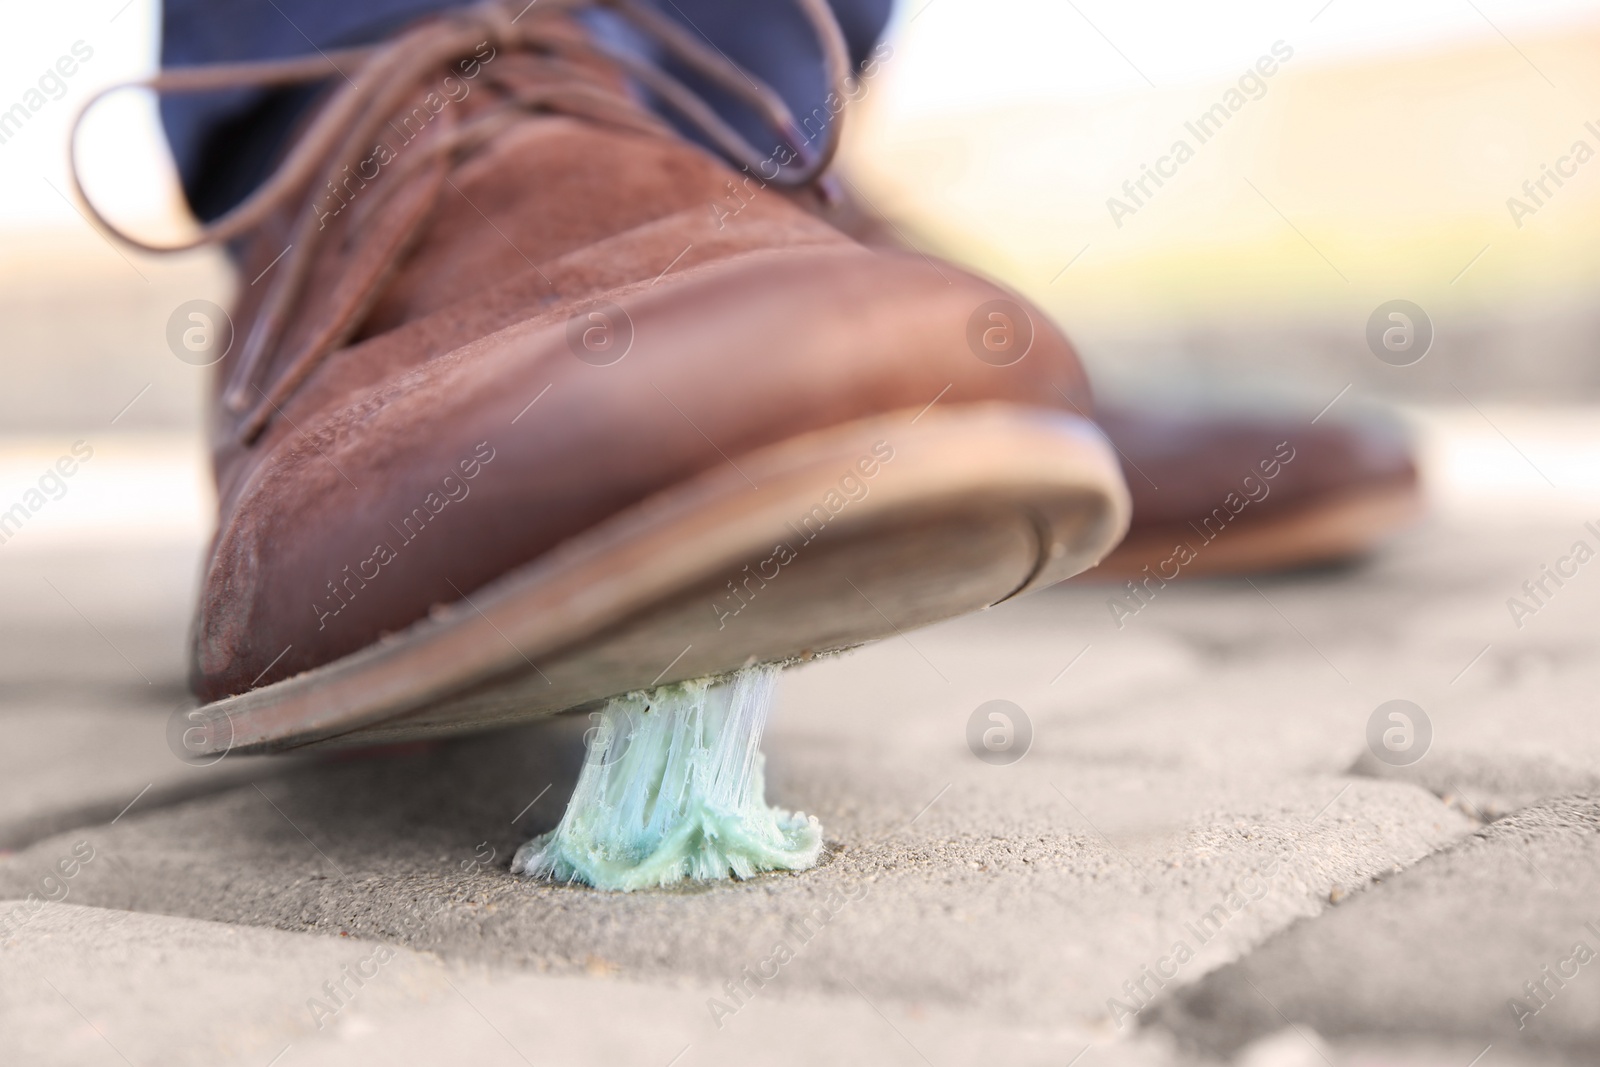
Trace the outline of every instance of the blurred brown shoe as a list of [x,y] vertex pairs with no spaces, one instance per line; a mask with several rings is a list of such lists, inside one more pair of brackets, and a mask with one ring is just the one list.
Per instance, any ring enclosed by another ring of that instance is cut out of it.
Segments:
[[[377,47],[336,56],[352,76],[331,93],[266,186],[207,233],[244,242],[237,344],[222,361],[214,437],[221,510],[193,630],[192,681],[213,731],[199,748],[272,749],[315,742],[414,738],[550,713],[631,690],[852,645],[992,604],[1092,567],[1125,530],[1128,501],[1114,454],[1089,420],[1085,375],[1067,341],[1012,294],[925,256],[865,249],[802,207],[831,156],[836,121],[813,152],[758,154],[660,71],[599,54],[558,2],[523,11],[491,4],[442,16]],[[738,170],[675,134],[630,95],[629,75],[675,105],[747,169]],[[745,92],[745,75],[637,12],[663,46],[733,91]],[[266,77],[261,66],[173,76],[158,86],[206,88]],[[838,80],[844,46],[824,3],[807,2]],[[791,144],[811,145],[768,90],[748,91]],[[326,72],[319,60],[269,65],[280,82]]]
[[[1410,440],[1398,423],[1370,414],[1354,418],[1324,415],[1315,423],[1238,408],[1112,407],[1098,403],[1093,416],[1118,452],[1133,504],[1132,524],[1124,541],[1083,580],[1122,579],[1153,573],[1172,578],[1262,572],[1332,564],[1356,559],[1423,515],[1424,502]],[[903,247],[902,232],[857,198],[847,198],[824,209],[831,221],[862,242],[880,248]]]
[[1316,422],[1240,412],[1109,409],[1102,405],[1096,418],[1120,454],[1133,502],[1132,524],[1126,538],[1094,573],[1096,577],[1126,578],[1153,574],[1160,579],[1279,570],[1335,563],[1357,558],[1421,515],[1424,505],[1409,441],[1400,426],[1371,417],[1343,419],[1325,416]]

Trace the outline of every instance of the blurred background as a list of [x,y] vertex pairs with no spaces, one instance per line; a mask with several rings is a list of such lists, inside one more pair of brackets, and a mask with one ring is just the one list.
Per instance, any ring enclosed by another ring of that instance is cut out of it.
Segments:
[[[934,246],[1004,278],[1058,316],[1082,340],[1107,383],[1145,376],[1286,378],[1336,390],[1356,376],[1358,387],[1406,398],[1451,398],[1450,381],[1486,399],[1567,400],[1600,384],[1600,368],[1587,358],[1595,333],[1592,299],[1600,253],[1592,238],[1600,213],[1600,176],[1578,172],[1531,214],[1514,219],[1507,198],[1532,202],[1521,186],[1584,141],[1599,149],[1600,5],[1562,0],[1519,2],[1315,0],[1305,3],[936,3],[901,14],[895,60],[852,128],[855,167],[885,205]],[[1361,331],[1373,307],[1398,296],[1419,303],[1440,326],[1438,356],[1400,374],[1362,357]],[[1125,192],[1180,140],[1193,148],[1193,159],[1162,165],[1176,176]],[[1237,109],[1201,129],[1207,108],[1225,101]]]
[[[1101,393],[1118,397],[1228,392],[1302,406],[1396,403],[1418,429],[1435,503],[1486,517],[1588,507],[1600,500],[1599,362],[1600,160],[1600,3],[1571,0],[1245,0],[1200,6],[1171,0],[909,0],[896,12],[886,58],[846,122],[845,174],[909,241],[1003,280],[1051,312],[1079,344]],[[0,110],[22,101],[60,56],[78,56],[76,74],[52,81],[42,104],[0,131],[0,500],[14,500],[76,439],[91,441],[96,455],[55,502],[0,548],[14,565],[89,546],[143,546],[172,565],[149,572],[172,626],[151,627],[147,597],[89,619],[69,602],[100,589],[80,554],[60,569],[60,597],[1,567],[103,657],[100,669],[134,681],[169,661],[211,509],[201,440],[205,371],[173,358],[165,339],[168,316],[187,299],[226,301],[238,282],[217,252],[145,257],[103,239],[76,207],[66,169],[67,130],[80,105],[99,87],[155,69],[159,10],[155,0],[97,0],[73,5],[14,5],[0,48]],[[172,237],[190,227],[149,94],[131,91],[105,101],[78,134],[86,186],[103,208],[141,234]],[[1436,331],[1428,356],[1404,368],[1375,359],[1364,336],[1375,307],[1398,298],[1420,305]],[[47,668],[26,640],[1,653],[6,686]],[[82,622],[123,632],[114,656]]]

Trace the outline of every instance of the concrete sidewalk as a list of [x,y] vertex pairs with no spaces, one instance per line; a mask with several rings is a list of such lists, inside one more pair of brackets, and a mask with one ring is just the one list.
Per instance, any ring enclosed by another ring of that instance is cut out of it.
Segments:
[[[1105,605],[1108,587],[1076,584],[786,673],[768,744],[771,799],[821,816],[832,854],[818,871],[673,892],[609,895],[512,879],[510,851],[557,819],[581,757],[581,719],[424,747],[294,762],[237,758],[191,768],[167,751],[166,728],[178,697],[193,548],[116,556],[160,593],[118,600],[81,579],[108,570],[103,556],[31,554],[0,561],[31,655],[2,699],[1,884],[0,1060],[31,1063],[266,1063],[474,1061],[677,1064],[734,1062],[1408,1064],[1483,1064],[1591,1062],[1600,1054],[1600,965],[1573,964],[1575,942],[1599,949],[1600,742],[1588,720],[1600,682],[1600,578],[1581,573],[1519,630],[1504,601],[1583,530],[1579,510],[1515,524],[1453,509],[1356,569],[1248,582],[1172,585],[1119,631]],[[1416,702],[1433,727],[1427,756],[1407,768],[1378,761],[1366,738],[1373,709],[1394,697]],[[1032,725],[1025,758],[991,766],[967,749],[968,718],[990,699],[1013,701]]]

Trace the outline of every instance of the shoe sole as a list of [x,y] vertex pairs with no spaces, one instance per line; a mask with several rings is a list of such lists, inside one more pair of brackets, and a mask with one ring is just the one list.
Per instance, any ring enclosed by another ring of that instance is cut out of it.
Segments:
[[390,743],[500,726],[591,705],[620,693],[732,670],[752,662],[782,662],[849,647],[989,606],[1094,567],[1128,529],[1129,501],[1114,453],[1093,423],[1058,411],[1005,404],[982,404],[888,415],[831,427],[743,455],[632,507],[397,634],[323,666],[190,712],[204,737],[194,753],[278,751],[312,745]]
[[1179,570],[1182,577],[1222,576],[1323,566],[1357,558],[1373,549],[1384,538],[1420,519],[1426,510],[1421,490],[1415,482],[1405,482],[1352,492],[1237,530],[1225,528],[1208,542],[1191,526],[1174,524],[1159,530],[1134,533],[1107,556],[1093,577],[1120,581],[1141,576],[1146,566],[1159,575],[1180,545],[1187,545],[1196,556]]

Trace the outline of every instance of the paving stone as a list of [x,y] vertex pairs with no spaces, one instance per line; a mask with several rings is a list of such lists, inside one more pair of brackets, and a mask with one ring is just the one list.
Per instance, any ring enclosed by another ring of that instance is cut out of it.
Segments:
[[200,547],[198,540],[164,538],[109,546],[8,543],[0,553],[0,596],[13,612],[0,641],[0,786],[0,851],[18,848],[52,833],[110,822],[126,809],[143,811],[285,771],[289,764],[231,755],[218,763],[180,760],[182,741],[168,727],[196,704],[185,687],[185,641]]
[[1363,753],[1352,766],[1351,773],[1386,780],[1411,782],[1432,792],[1469,817],[1481,823],[1492,822],[1541,800],[1573,793],[1600,794],[1600,771],[1578,763],[1568,756],[1546,753],[1535,755],[1445,749],[1431,753],[1417,764],[1403,767],[1388,766],[1369,753]]
[[46,696],[34,693],[0,703],[0,729],[7,741],[0,749],[0,854],[62,831],[113,823],[128,813],[150,811],[178,801],[235,787],[248,780],[278,776],[299,762],[228,755],[218,762],[181,760],[182,740],[172,732],[184,728],[182,713],[193,701],[154,702],[146,691],[97,688]]
[[1249,955],[1183,990],[1149,1013],[1152,1021],[1212,1054],[1227,1054],[1290,1020],[1332,1039],[1442,1037],[1552,1062],[1593,1063],[1600,1054],[1600,903],[1593,892],[1600,883],[1600,796],[1576,796],[1543,801],[1514,813],[1321,915],[1287,930]]
[[[289,932],[48,902],[0,937],[0,1056],[5,1062],[92,1067],[115,1062],[166,1067],[301,1067],[355,1063],[652,1063],[691,1067],[726,1064],[949,1064],[1059,1065],[1074,1062],[1130,1067],[1222,1064],[1185,1051],[1161,1031],[1110,1037],[1061,1025],[1018,1028],[984,1014],[875,1003],[854,989],[836,997],[795,992],[790,983],[811,964],[803,952],[741,1000],[707,983],[644,984],[619,978],[602,960],[592,960],[581,976],[550,975],[453,963],[431,954],[355,938]],[[1478,1049],[1446,1040],[1330,1043],[1304,1026],[1269,1033],[1246,1046],[1230,1061],[1236,1067],[1464,1067]],[[1512,1051],[1497,1052],[1495,1062],[1513,1067],[1541,1062]],[[0,915],[13,913],[21,902],[0,901]]]
[[[491,971],[372,941],[300,934],[63,904],[46,904],[23,926],[0,939],[0,1059],[38,1065],[106,1064],[304,1067],[355,1063],[641,1063],[692,1067],[722,1064],[954,1064],[978,1062],[1029,1065],[1061,1064],[1094,1046],[1096,1062],[1120,1067],[1168,1067],[1172,1051],[1160,1038],[1096,1046],[1092,1036],[1061,1026],[1016,1030],[979,1015],[879,1006],[855,990],[837,996],[795,995],[789,975],[814,965],[802,954],[740,1000],[709,984],[644,985],[619,979],[596,959],[581,978]],[[16,902],[0,901],[0,915],[13,910]],[[707,1005],[733,1005],[713,1016]]]
[[0,555],[0,593],[17,614],[0,643],[0,728],[7,742],[0,749],[0,850],[17,848],[54,832],[110,822],[124,810],[146,810],[287,769],[284,765],[234,756],[197,765],[178,758],[182,740],[169,732],[172,720],[195,706],[184,685],[184,646],[197,549],[194,545],[156,544],[105,550],[27,551]]
[[[578,974],[595,957],[634,980],[721,982],[772,956],[774,943],[819,909],[829,923],[806,944],[810,967],[793,982],[795,989],[829,996],[851,992],[847,979],[875,1001],[987,1012],[1032,1027],[1068,1021],[1114,1033],[1106,1000],[1167,953],[1193,922],[1205,935],[1185,979],[1237,956],[1278,929],[1323,907],[1333,888],[1354,886],[1433,851],[1473,825],[1425,791],[1406,784],[1305,777],[1220,781],[1210,775],[1111,765],[1038,750],[1010,768],[982,764],[959,741],[942,751],[775,735],[769,765],[774,799],[821,815],[833,854],[817,872],[662,893],[612,895],[509,878],[509,854],[529,833],[553,825],[581,757],[578,721],[301,768],[265,782],[127,818],[86,835],[112,862],[87,867],[72,883],[74,902],[386,940],[460,959]],[[0,892],[24,892],[76,838],[62,834],[0,862]]]

